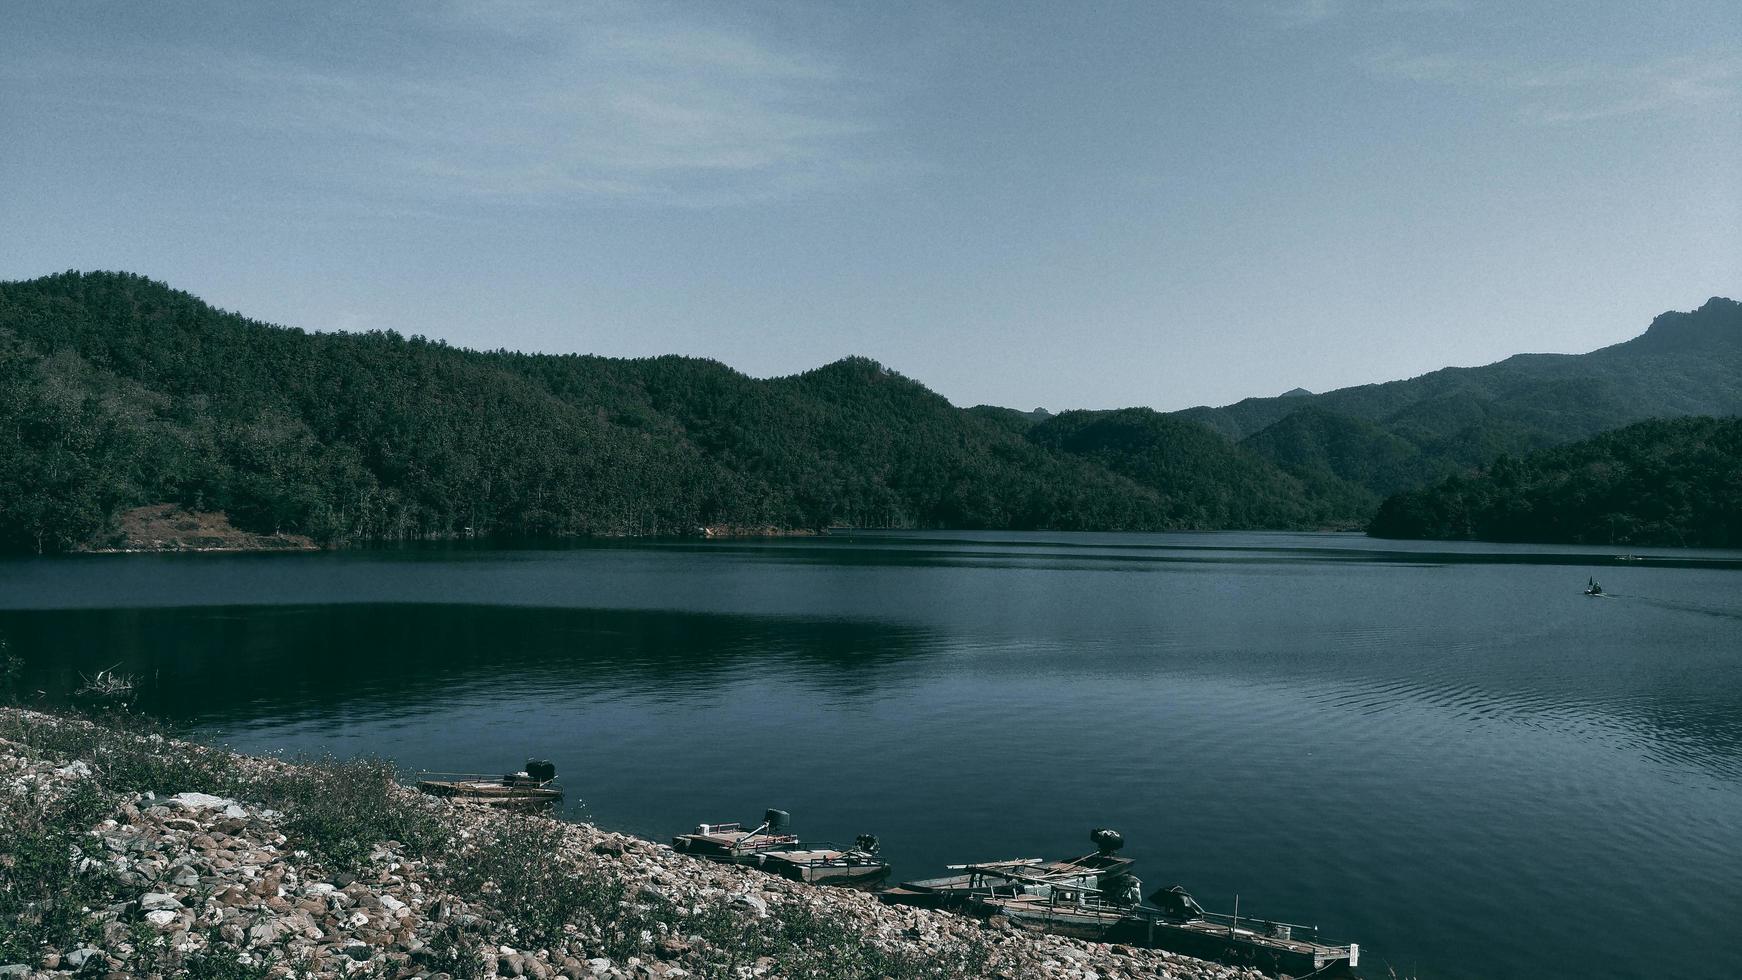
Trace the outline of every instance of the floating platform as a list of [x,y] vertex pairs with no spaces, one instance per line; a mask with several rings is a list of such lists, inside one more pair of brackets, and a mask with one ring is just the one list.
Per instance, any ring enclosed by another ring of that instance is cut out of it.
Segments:
[[768,831],[767,825],[753,829],[746,829],[739,823],[700,824],[692,833],[676,835],[672,841],[672,847],[679,852],[729,863],[754,864],[759,856],[767,852],[798,847],[799,839],[794,835]]
[[875,851],[858,848],[846,850],[813,847],[769,851],[758,855],[755,864],[764,871],[794,880],[814,884],[848,886],[870,886],[882,881],[890,873],[889,865],[876,856]]
[[420,791],[430,795],[466,802],[501,807],[548,805],[561,800],[564,795],[563,789],[555,783],[556,768],[550,762],[528,759],[525,770],[498,776],[477,774],[422,772],[416,786]]

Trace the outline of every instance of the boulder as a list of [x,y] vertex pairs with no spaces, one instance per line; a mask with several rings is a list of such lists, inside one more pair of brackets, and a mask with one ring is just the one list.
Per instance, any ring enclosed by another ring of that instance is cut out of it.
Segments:
[[179,910],[184,906],[177,896],[171,893],[153,892],[144,894],[139,902],[141,910],[147,912],[158,910]]

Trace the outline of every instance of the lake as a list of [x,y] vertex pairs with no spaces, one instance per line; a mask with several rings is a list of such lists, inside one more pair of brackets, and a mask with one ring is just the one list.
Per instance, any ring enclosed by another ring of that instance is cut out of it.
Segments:
[[[792,810],[795,833],[828,840],[878,833],[898,878],[936,875],[947,862],[1087,853],[1092,826],[1119,828],[1148,890],[1178,882],[1209,907],[1320,925],[1327,937],[1361,942],[1364,973],[1427,976],[1727,977],[1742,916],[1742,552],[1652,550],[1620,563],[1607,548],[1377,541],[1349,534],[1126,534],[882,532],[759,541],[601,543],[563,548],[423,547],[290,555],[91,556],[0,561],[0,631],[27,660],[26,686],[54,704],[86,673],[112,666],[142,679],[141,707],[241,750],[388,755],[406,769],[504,771],[535,755],[557,762],[574,816],[662,841],[703,821],[756,819],[769,805]],[[1613,597],[1580,595],[1592,575]]]

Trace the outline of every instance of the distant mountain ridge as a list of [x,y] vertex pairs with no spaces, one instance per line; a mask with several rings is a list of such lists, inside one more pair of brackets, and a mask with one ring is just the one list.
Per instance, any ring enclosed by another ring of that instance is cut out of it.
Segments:
[[1100,412],[962,408],[871,359],[851,358],[791,377],[756,380],[713,361],[673,356],[641,359],[471,351],[391,332],[314,334],[252,321],[135,274],[72,272],[0,285],[0,416],[13,423],[0,429],[0,549],[52,551],[104,543],[122,510],[161,503],[228,515],[244,532],[305,534],[325,543],[481,534],[560,536],[693,533],[701,525],[1119,529],[1359,527],[1387,494],[1651,415],[1732,414],[1742,409],[1742,305],[1715,299],[1691,314],[1664,314],[1641,338],[1585,355],[1523,355],[1483,368],[1449,369],[1406,381],[1166,413],[1140,408]]
[[[1413,379],[1346,388],[1315,395],[1248,399],[1222,408],[1194,407],[1174,414],[1210,426],[1304,480],[1332,476],[1369,496],[1380,496],[1470,469],[1506,453],[1519,454],[1559,445],[1648,418],[1742,413],[1742,303],[1715,297],[1693,312],[1661,314],[1640,337],[1585,354],[1522,354],[1483,367],[1442,369]],[[1351,448],[1358,443],[1368,445],[1378,457]]]

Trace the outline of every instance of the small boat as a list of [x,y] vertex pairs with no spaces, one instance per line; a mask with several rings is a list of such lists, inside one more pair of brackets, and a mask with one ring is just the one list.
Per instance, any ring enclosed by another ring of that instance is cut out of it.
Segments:
[[1588,582],[1588,588],[1582,593],[1587,596],[1600,597],[1605,595],[1601,586],[1595,582],[1594,578],[1590,578]]
[[878,856],[879,839],[872,835],[860,835],[852,848],[844,850],[818,845],[765,851],[756,855],[755,864],[765,871],[798,881],[816,884],[841,885],[864,885],[877,883],[888,875],[890,866]]
[[1359,962],[1359,944],[1330,944],[1319,942],[1316,927],[1204,911],[1179,885],[1156,892],[1149,905],[1133,899],[1132,892],[1142,886],[1131,876],[1111,891],[1055,889],[1050,895],[997,893],[975,899],[975,911],[983,916],[1002,915],[1018,928],[1097,941],[1159,949],[1230,965],[1250,967],[1275,976],[1349,975]]
[[416,785],[419,790],[427,794],[472,803],[494,806],[524,806],[555,803],[563,798],[564,790],[555,784],[556,770],[552,763],[542,760],[528,760],[523,770],[498,776],[470,774],[422,772]]
[[1118,832],[1099,828],[1090,834],[1098,852],[1068,861],[1050,862],[1028,859],[959,866],[965,874],[904,884],[877,893],[885,901],[953,909],[985,918],[1001,916],[1017,929],[1158,949],[1289,976],[1348,974],[1358,963],[1359,945],[1319,943],[1316,928],[1241,916],[1207,913],[1179,886],[1158,891],[1145,904],[1140,881],[1129,870],[1134,861],[1114,854],[1124,843]]
[[1645,560],[1641,557],[1630,553],[1621,555],[1614,556],[1614,560],[1625,562],[1637,562]]
[[1118,831],[1098,828],[1091,832],[1091,840],[1097,847],[1096,852],[1068,860],[1047,862],[1037,857],[948,866],[961,874],[906,882],[878,892],[878,898],[887,903],[956,910],[967,908],[976,897],[989,894],[997,887],[1047,895],[1054,888],[1098,888],[1124,874],[1134,862],[1115,853],[1124,843]]
[[674,836],[671,846],[677,851],[728,863],[753,864],[757,856],[765,852],[798,847],[798,837],[783,832],[790,823],[790,814],[783,810],[769,809],[760,825],[747,832],[740,823],[699,824],[693,832]]

